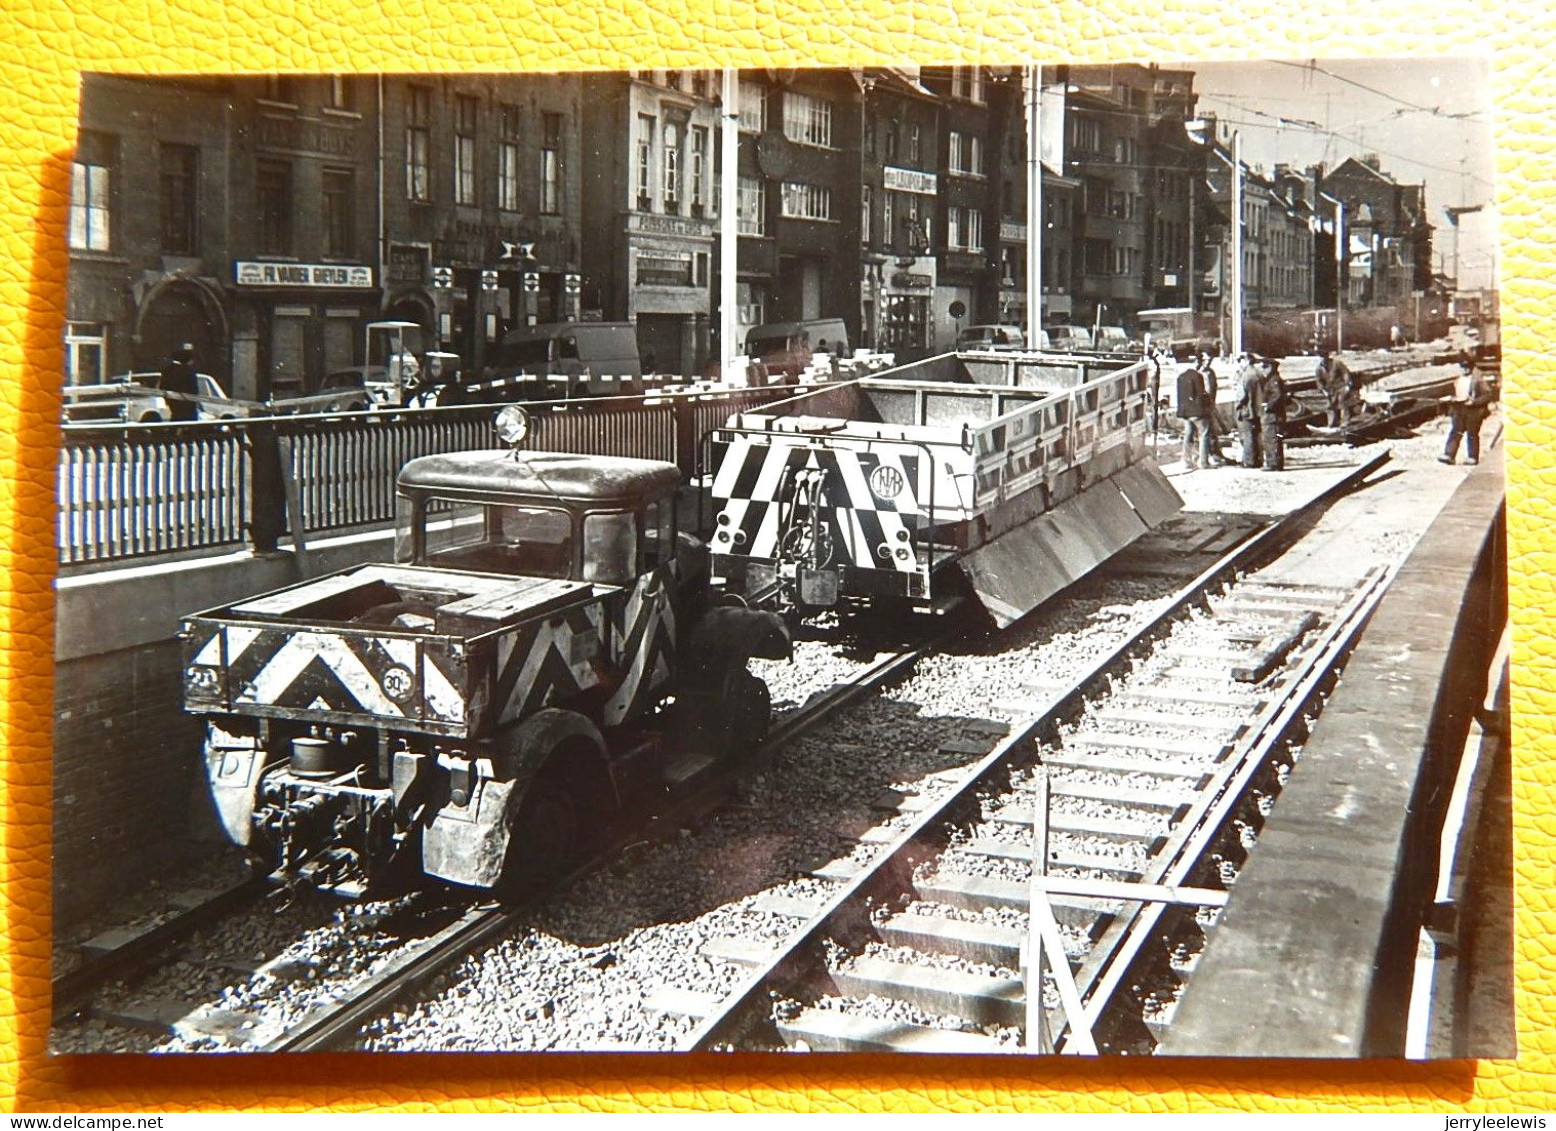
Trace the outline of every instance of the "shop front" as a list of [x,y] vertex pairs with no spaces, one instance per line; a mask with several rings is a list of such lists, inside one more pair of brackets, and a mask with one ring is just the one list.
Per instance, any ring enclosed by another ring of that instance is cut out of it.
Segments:
[[937,260],[932,254],[909,258],[892,259],[884,266],[880,287],[879,338],[877,349],[896,354],[899,361],[914,360],[928,355],[933,347],[933,314],[931,303],[936,293]]
[[289,262],[239,261],[234,264],[232,373],[233,395],[249,400],[310,393],[318,389],[327,373],[353,365],[361,348],[358,343],[362,326],[379,314],[380,298],[372,267],[360,264],[314,264]]

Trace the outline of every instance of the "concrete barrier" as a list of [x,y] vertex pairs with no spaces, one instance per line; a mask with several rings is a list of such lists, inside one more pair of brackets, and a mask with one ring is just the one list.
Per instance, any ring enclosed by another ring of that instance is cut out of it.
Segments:
[[1484,695],[1487,670],[1506,619],[1505,508],[1501,459],[1495,457],[1470,474],[1422,538],[1376,611],[1311,735],[1190,980],[1159,1051],[1170,1056],[1403,1057],[1409,995],[1419,929],[1431,902],[1443,815],[1474,709]]

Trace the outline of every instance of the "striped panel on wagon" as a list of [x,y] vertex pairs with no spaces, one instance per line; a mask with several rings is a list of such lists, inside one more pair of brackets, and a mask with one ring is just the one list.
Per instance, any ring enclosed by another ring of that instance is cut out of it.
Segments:
[[717,470],[711,491],[719,511],[713,545],[715,573],[767,568],[792,581],[803,572],[833,574],[841,595],[893,595],[919,597],[928,594],[929,568],[916,554],[914,539],[929,524],[928,503],[934,494],[934,466],[927,453],[910,444],[876,444],[839,438],[824,444],[802,438],[722,432],[713,441]]
[[191,671],[215,671],[218,685],[212,689],[225,709],[325,723],[361,721],[364,716],[394,724],[458,733],[466,729],[469,669],[467,661],[442,638],[390,633],[239,624],[215,625],[195,620],[192,630],[210,629],[209,636],[191,640]]

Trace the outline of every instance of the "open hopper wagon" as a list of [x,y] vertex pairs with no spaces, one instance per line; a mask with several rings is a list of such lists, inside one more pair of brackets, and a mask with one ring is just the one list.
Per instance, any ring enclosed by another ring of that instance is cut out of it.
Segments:
[[1150,391],[1147,368],[1138,362],[1099,374],[1083,367],[1043,388],[892,379],[891,374],[836,384],[733,417],[706,437],[704,455],[716,517],[711,546],[714,577],[751,604],[807,613],[855,601],[896,601],[927,610],[964,586],[947,575],[959,572],[998,625],[1013,622],[1178,511],[1183,503],[1145,450]]

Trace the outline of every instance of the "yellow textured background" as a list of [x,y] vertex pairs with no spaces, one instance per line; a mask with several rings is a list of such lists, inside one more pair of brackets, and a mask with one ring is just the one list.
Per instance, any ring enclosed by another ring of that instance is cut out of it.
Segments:
[[[16,1110],[367,1109],[802,1109],[1495,1110],[1553,1107],[1553,849],[1556,749],[1548,716],[1556,697],[1546,606],[1556,539],[1550,471],[1556,422],[1547,342],[1556,280],[1556,82],[1548,55],[1556,36],[1556,10],[1541,0],[1476,5],[1430,2],[1315,3],[1205,2],[926,3],[882,0],[741,3],[734,0],[608,1],[475,3],[342,0],[249,0],[245,3],[0,0],[0,553],[0,1105]],[[1499,162],[1514,608],[1520,1047],[1518,1062],[1401,1063],[1109,1062],[1074,1063],[857,1058],[454,1057],[239,1059],[47,1059],[49,741],[52,643],[53,485],[65,274],[65,224],[79,72],[473,70],[800,64],[1241,59],[1480,53],[1494,55]]]

